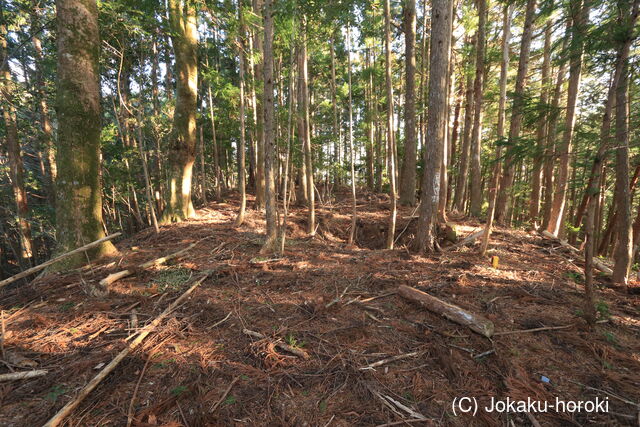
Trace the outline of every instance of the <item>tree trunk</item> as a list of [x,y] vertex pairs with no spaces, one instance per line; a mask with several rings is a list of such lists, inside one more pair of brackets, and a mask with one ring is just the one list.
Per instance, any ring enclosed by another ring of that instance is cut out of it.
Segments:
[[263,77],[264,89],[264,136],[265,140],[264,153],[265,195],[266,231],[266,239],[260,253],[274,253],[277,249],[277,211],[274,174],[275,166],[276,143],[274,132],[274,109],[273,56],[273,21],[272,0],[265,0],[263,17],[264,35]]
[[348,66],[348,79],[349,101],[349,139],[350,161],[352,204],[352,214],[350,232],[348,243],[350,245],[354,245],[357,219],[356,179],[355,168],[355,160],[353,138],[353,118],[352,95],[352,82],[351,59],[351,41],[350,22],[347,25],[347,44]]
[[614,257],[615,262],[612,279],[614,283],[627,284],[627,278],[632,263],[631,218],[631,206],[629,172],[629,137],[627,92],[628,88],[628,61],[624,62],[616,94],[616,189],[615,194],[618,211],[618,217],[616,221],[616,232],[617,236]]
[[[58,166],[56,219],[58,248],[56,253],[63,253],[105,237],[102,216],[102,188],[100,168],[101,161],[100,148],[101,117],[99,73],[100,38],[98,28],[98,8],[95,0],[57,0],[57,54],[58,58],[57,104],[58,130],[57,162]],[[87,262],[87,255],[92,258],[117,252],[112,243],[106,242],[92,250],[67,259],[52,267],[59,270],[76,267]]]
[[[500,96],[498,110],[497,139],[500,141],[504,139],[505,133],[505,115],[507,91],[508,70],[510,57],[509,52],[509,46],[511,34],[510,32],[513,10],[513,5],[504,6],[503,21],[502,55],[499,85],[499,92]],[[497,196],[498,185],[500,180],[500,176],[502,152],[502,147],[499,143],[496,148],[495,162],[493,168],[491,180],[489,187],[489,205],[487,215],[487,221],[481,243],[480,250],[481,256],[485,256],[487,250],[494,218]]]
[[[24,185],[23,164],[16,123],[16,115],[13,96],[13,83],[10,72],[7,48],[7,28],[4,21],[4,11],[0,11],[0,92],[2,101],[2,112],[6,130],[7,150],[9,165],[9,171],[16,209],[16,216],[21,249],[19,262],[22,268],[28,268],[33,255],[32,251],[31,228],[27,218],[29,214],[26,189]],[[4,9],[4,2],[1,2],[0,7]]]
[[542,182],[542,167],[546,150],[546,133],[548,118],[546,107],[549,98],[551,58],[551,42],[552,20],[548,18],[545,27],[545,35],[543,53],[542,76],[540,102],[544,109],[538,120],[536,134],[537,145],[532,174],[532,187],[529,208],[529,218],[532,224],[537,228],[538,219],[540,207],[540,201]]
[[[266,178],[265,161],[265,148],[266,140],[265,129],[266,123],[262,123],[265,116],[264,111],[265,94],[257,94],[255,100],[255,105],[257,113],[256,132],[256,149],[257,153],[256,174],[256,195],[255,204],[257,209],[261,209],[265,204],[265,182]],[[262,58],[262,62],[255,62],[254,67],[254,74],[257,80],[263,73],[263,69],[267,55],[263,50],[262,39],[260,36],[260,31],[256,30],[254,38],[254,47],[258,54],[263,53]],[[253,0],[254,14],[261,17],[263,0]]]
[[[512,111],[508,140],[509,144],[509,149],[515,145],[520,135],[523,118],[525,87],[528,70],[530,55],[530,50],[534,27],[536,0],[528,0],[526,8],[524,25],[519,56],[519,62],[513,98]],[[508,222],[510,215],[511,209],[509,209],[509,195],[511,192],[514,179],[515,166],[514,161],[510,153],[507,153],[503,170],[503,175],[500,182],[500,189],[496,204],[496,216],[495,220],[499,222]]]
[[234,224],[237,227],[243,224],[245,216],[246,206],[246,192],[245,151],[246,147],[245,132],[245,69],[244,46],[245,28],[242,13],[241,0],[238,0],[238,15],[240,23],[240,33],[237,39],[238,48],[239,66],[239,125],[240,139],[237,149],[237,157],[238,179],[237,183],[240,196],[240,207],[236,218]]
[[452,0],[433,0],[431,9],[432,35],[430,54],[429,84],[427,104],[430,108],[427,124],[425,145],[424,172],[422,180],[420,212],[417,227],[416,241],[419,251],[424,252],[435,248],[434,222],[439,200],[440,168],[446,129],[446,102],[448,63],[451,38]]
[[299,91],[298,90],[299,129],[298,133],[302,140],[304,159],[304,170],[306,186],[306,198],[308,209],[307,231],[312,237],[315,233],[315,193],[310,128],[308,76],[307,42],[306,35],[306,20],[303,15],[300,27],[301,31],[298,49]]
[[194,6],[189,4],[183,4],[181,0],[169,0],[169,14],[175,58],[175,63],[177,80],[176,89],[176,101],[174,115],[172,136],[173,140],[170,147],[170,164],[168,188],[169,192],[169,199],[164,211],[161,222],[166,223],[179,221],[195,216],[191,195],[193,165],[195,161],[196,139],[197,62],[197,37],[196,14]]
[[474,116],[471,145],[471,153],[470,164],[471,168],[470,185],[470,215],[477,218],[481,215],[482,201],[481,149],[481,139],[483,104],[483,92],[485,65],[485,57],[486,21],[487,9],[486,0],[477,0],[477,5],[479,20],[476,47],[476,71],[474,85]]
[[406,0],[404,12],[405,53],[406,81],[405,106],[405,132],[404,161],[401,170],[399,204],[412,206],[415,205],[416,177],[416,160],[417,150],[416,127],[416,107],[415,103],[416,95],[415,79],[416,65],[415,54],[416,32],[416,0]]
[[[470,139],[473,116],[473,102],[474,98],[473,85],[473,77],[472,73],[467,73],[465,88],[465,109],[461,150],[457,176],[453,204],[453,209],[458,212],[464,212],[465,193],[467,185],[470,149]],[[473,63],[468,66],[475,64],[475,55],[468,60]],[[475,45],[475,39],[470,42],[472,49]]]
[[562,142],[559,148],[560,154],[557,185],[555,189],[549,223],[546,230],[555,235],[559,234],[565,209],[566,195],[568,186],[569,166],[571,147],[576,116],[576,109],[581,77],[583,49],[585,35],[589,12],[589,3],[581,0],[570,0],[569,9],[572,16],[572,33],[570,47],[571,54],[570,56],[568,97],[567,102],[565,124]]
[[385,0],[384,8],[385,18],[385,65],[387,109],[387,145],[388,173],[390,188],[390,213],[388,225],[386,244],[386,249],[393,249],[394,244],[397,208],[396,178],[395,141],[393,109],[393,97],[391,51],[391,21],[390,0]]

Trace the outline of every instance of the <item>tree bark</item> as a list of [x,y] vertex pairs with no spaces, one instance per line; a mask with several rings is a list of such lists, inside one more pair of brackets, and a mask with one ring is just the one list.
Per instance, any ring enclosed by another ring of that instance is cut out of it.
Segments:
[[[100,168],[101,159],[100,148],[101,117],[99,73],[100,38],[98,28],[98,8],[95,0],[56,0],[58,58],[57,105],[58,129],[57,162],[58,166],[56,215],[58,248],[56,253],[63,253],[105,237],[102,216],[102,188]],[[117,252],[112,243],[105,242],[85,254],[79,254],[53,266],[58,271],[84,264],[87,260],[87,255],[91,259]]]
[[348,66],[348,79],[349,101],[349,139],[350,161],[352,206],[352,214],[350,232],[348,243],[350,245],[354,245],[357,219],[356,179],[355,168],[355,160],[353,138],[353,118],[352,95],[352,81],[351,58],[351,41],[350,22],[347,25],[347,44]]
[[422,181],[420,212],[417,226],[416,243],[421,253],[435,248],[434,222],[439,200],[440,182],[440,167],[446,128],[446,102],[448,62],[451,39],[452,0],[433,0],[431,9],[432,35],[430,54],[429,84],[427,104],[430,109],[427,124],[425,146],[424,171]]
[[239,125],[240,139],[237,149],[237,157],[238,179],[237,183],[240,196],[240,207],[236,218],[234,224],[237,227],[243,224],[245,216],[246,206],[246,190],[245,151],[246,147],[245,130],[245,69],[244,46],[245,28],[241,4],[241,0],[238,0],[238,15],[240,23],[240,33],[237,39],[239,66]]
[[162,216],[162,223],[177,222],[194,216],[195,212],[191,198],[192,176],[196,145],[196,112],[197,90],[197,32],[195,7],[188,2],[184,3],[180,0],[169,0],[169,21],[172,31],[172,39],[174,50],[177,81],[176,88],[176,99],[173,124],[172,139],[169,158],[170,164],[168,187],[169,191],[169,199]]
[[387,153],[389,172],[388,172],[390,188],[390,213],[388,225],[386,244],[386,249],[393,249],[395,236],[397,208],[396,178],[395,139],[393,116],[394,112],[393,107],[393,97],[391,53],[391,21],[390,0],[385,0],[385,64],[387,108]]
[[570,47],[569,85],[566,112],[565,125],[562,142],[559,148],[560,153],[557,184],[554,193],[549,222],[547,230],[555,235],[559,234],[562,224],[562,220],[565,208],[566,196],[568,185],[570,155],[576,116],[576,109],[581,77],[583,48],[589,12],[589,3],[581,0],[570,0],[569,9],[572,16],[572,33]]
[[486,0],[477,0],[477,5],[479,20],[476,47],[476,71],[474,83],[474,117],[471,144],[471,149],[470,164],[471,168],[470,181],[470,214],[474,217],[481,216],[482,198],[481,152],[481,139],[483,104],[483,91],[485,67],[485,55],[486,23],[487,7]]
[[274,130],[273,53],[273,0],[265,0],[263,15],[264,38],[263,78],[264,84],[264,135],[265,139],[264,152],[265,198],[266,228],[266,239],[260,253],[274,253],[277,249],[277,212],[274,175],[275,165],[276,144]]
[[[508,140],[509,148],[513,147],[517,142],[520,136],[523,117],[524,101],[524,93],[529,64],[530,50],[534,27],[536,0],[528,0],[526,8],[524,25],[519,56],[519,62],[513,98],[512,111]],[[499,222],[508,222],[508,218],[510,217],[509,198],[514,179],[515,166],[513,156],[507,153],[503,169],[503,173],[500,183],[500,190],[497,197],[495,220]]]
[[302,140],[304,159],[304,170],[306,186],[306,200],[308,208],[307,231],[312,237],[315,233],[315,190],[314,183],[312,150],[311,145],[309,105],[308,70],[307,45],[306,30],[306,20],[303,15],[300,27],[301,31],[298,50],[299,87],[298,96],[299,129],[298,132]]
[[405,107],[405,132],[404,161],[401,169],[400,190],[400,204],[404,205],[415,206],[417,138],[416,135],[416,107],[415,103],[416,95],[415,77],[416,67],[415,53],[416,33],[416,0],[406,0],[404,12],[405,56],[406,80]]

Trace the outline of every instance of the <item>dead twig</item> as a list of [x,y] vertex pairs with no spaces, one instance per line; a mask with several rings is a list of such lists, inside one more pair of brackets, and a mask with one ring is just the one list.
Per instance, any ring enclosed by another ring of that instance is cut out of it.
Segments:
[[241,377],[235,377],[231,382],[218,401],[213,405],[212,406],[210,410],[211,413],[215,411],[224,401],[234,385],[240,378]]
[[494,333],[494,336],[501,335],[507,335],[523,333],[529,333],[542,331],[567,329],[576,326],[572,324],[572,325],[555,326],[534,328],[532,329],[520,330],[506,331],[498,332]]
[[136,339],[130,343],[80,391],[76,397],[69,402],[61,409],[46,423],[44,427],[53,427],[57,426],[99,385],[122,361],[132,351],[177,307],[212,273],[209,272],[204,275],[195,281],[195,283],[173,302],[157,317],[150,323],[141,329]]
[[226,317],[221,320],[217,322],[213,325],[207,328],[208,329],[210,330],[218,326],[223,323],[231,316],[232,312],[229,312]]
[[0,374],[0,382],[11,381],[34,378],[46,375],[49,372],[45,370],[31,370],[33,371],[16,372],[4,374]]
[[[299,349],[281,342],[274,342],[275,346],[283,350],[305,359],[309,359],[310,357],[308,353],[303,350]],[[245,328],[242,332],[247,335],[260,339],[267,339],[266,335],[253,331],[249,330]]]
[[417,356],[424,352],[418,351],[412,352],[395,356],[375,362],[366,366],[359,368],[359,370],[374,370],[374,368],[396,361]]

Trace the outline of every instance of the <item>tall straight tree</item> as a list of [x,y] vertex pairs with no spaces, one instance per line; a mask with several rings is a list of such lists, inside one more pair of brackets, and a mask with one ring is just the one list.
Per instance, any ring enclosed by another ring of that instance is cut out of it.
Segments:
[[618,213],[616,223],[616,232],[617,236],[614,257],[615,262],[612,279],[616,283],[627,284],[627,278],[632,262],[631,219],[631,204],[629,170],[629,137],[627,92],[628,88],[628,60],[623,63],[623,67],[616,93],[616,175],[615,196]]
[[513,9],[513,5],[504,6],[503,17],[502,54],[499,84],[499,92],[500,96],[498,110],[497,137],[499,143],[496,144],[496,151],[491,181],[489,187],[489,204],[485,229],[482,239],[480,249],[480,253],[483,257],[486,253],[493,224],[497,197],[497,193],[500,176],[502,149],[501,141],[505,136],[505,121],[506,117],[505,113],[506,105],[508,72],[510,53],[509,46],[511,34],[511,25]]
[[390,0],[385,0],[384,6],[385,20],[385,64],[387,115],[387,152],[389,172],[390,196],[390,213],[388,225],[386,245],[386,249],[393,249],[395,237],[395,233],[397,210],[396,175],[395,143],[394,118],[393,93],[391,51],[391,19]]
[[313,172],[313,165],[311,141],[310,126],[308,76],[307,37],[307,25],[305,17],[303,15],[300,27],[301,28],[298,49],[298,68],[299,72],[298,105],[298,123],[299,127],[298,134],[302,140],[304,159],[304,168],[306,187],[306,199],[308,206],[308,212],[307,231],[309,235],[315,235],[315,192]]
[[172,41],[175,55],[176,99],[173,123],[172,141],[170,147],[170,164],[168,188],[169,196],[161,222],[166,223],[180,221],[195,215],[191,198],[192,176],[193,165],[195,160],[196,136],[197,81],[198,77],[197,66],[197,30],[195,5],[189,0],[169,0],[169,19]]
[[29,212],[26,191],[24,183],[24,170],[16,122],[15,102],[13,92],[14,83],[11,77],[7,47],[7,28],[5,20],[4,3],[3,0],[0,4],[0,94],[1,106],[5,127],[9,165],[9,170],[16,209],[16,214],[20,244],[20,265],[27,268],[33,255],[32,250],[31,228],[27,218]]
[[[95,0],[56,0],[57,18],[57,97],[56,106],[58,122],[57,162],[58,166],[56,215],[58,248],[56,252],[62,253],[104,237],[102,213],[102,189],[100,167],[100,144],[101,122],[99,71],[100,39],[98,25],[98,8]],[[117,252],[112,243],[106,241],[87,254],[93,258]],[[54,269],[64,269],[86,262],[87,256],[83,253],[60,262]]]
[[273,18],[273,0],[265,0],[263,12],[264,42],[263,74],[264,88],[264,135],[265,139],[264,152],[265,194],[266,234],[266,240],[260,252],[265,253],[274,253],[277,248],[277,214],[275,180],[275,167],[276,145],[274,127],[274,93],[273,70],[273,33],[274,29]]
[[[240,138],[237,149],[238,186],[238,190],[240,194],[240,207],[236,218],[234,224],[237,227],[243,224],[246,210],[246,192],[245,151],[246,147],[245,132],[245,72],[244,45],[245,29],[242,6],[242,0],[238,1],[239,34],[237,38],[237,46],[239,62],[239,126]],[[208,108],[213,109],[212,104]]]
[[470,159],[471,172],[470,183],[470,214],[475,217],[479,217],[481,213],[482,201],[481,147],[482,118],[483,110],[483,93],[485,66],[486,19],[487,11],[486,0],[477,0],[478,20],[478,28],[476,46],[476,71],[474,83],[474,116],[470,150],[471,154]]
[[436,244],[435,240],[434,223],[438,206],[440,186],[440,167],[446,130],[447,76],[449,65],[449,54],[451,39],[452,0],[433,0],[431,10],[431,41],[429,61],[429,85],[427,103],[429,109],[427,122],[424,155],[425,168],[422,181],[420,210],[417,228],[416,241],[418,249],[422,252],[434,249]]
[[[530,54],[530,50],[534,27],[536,0],[528,0],[526,6],[525,19],[521,42],[521,46],[519,56],[519,61],[513,99],[511,117],[508,138],[509,148],[513,148],[517,144],[520,137],[523,119],[525,99],[525,85],[528,72]],[[515,167],[515,161],[513,153],[507,153],[500,184],[500,189],[496,203],[496,221],[500,222],[509,221],[508,207],[509,203],[509,196],[514,179]]]
[[559,235],[564,215],[569,176],[569,165],[576,115],[576,110],[582,71],[583,47],[586,34],[586,26],[588,22],[590,0],[569,0],[569,9],[572,22],[571,41],[569,47],[569,81],[567,97],[565,124],[562,142],[559,148],[559,160],[558,177],[551,209],[550,218],[547,230],[555,235]]
[[416,38],[416,0],[405,0],[404,17],[405,49],[406,86],[405,103],[405,132],[404,161],[401,169],[400,188],[400,203],[404,205],[414,206],[415,202],[416,180],[416,162],[417,146],[416,123],[416,106],[415,102],[416,96],[415,74],[416,70],[415,50]]

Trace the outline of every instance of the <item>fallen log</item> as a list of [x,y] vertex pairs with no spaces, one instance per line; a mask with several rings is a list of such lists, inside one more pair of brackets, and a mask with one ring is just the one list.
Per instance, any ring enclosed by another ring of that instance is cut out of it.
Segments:
[[[280,342],[275,342],[275,346],[281,349],[297,356],[301,357],[305,359],[309,359],[309,354],[303,350]],[[266,339],[267,337],[261,333],[249,330],[245,328],[242,332],[247,335],[251,336],[258,339]]]
[[[570,244],[566,241],[559,238],[549,231],[543,230],[541,233],[541,235],[557,242],[563,247],[577,254],[582,255],[581,251]],[[600,271],[608,275],[612,275],[613,272],[611,268],[610,268],[601,261],[594,257],[593,262],[594,267]]]
[[94,390],[124,359],[129,354],[175,309],[212,273],[209,272],[197,279],[194,284],[175,300],[159,315],[154,320],[139,331],[136,339],[132,341],[80,391],[76,397],[69,402],[52,417],[43,427],[53,427],[57,426]]
[[494,334],[494,324],[489,320],[479,315],[474,314],[454,305],[444,301],[412,287],[401,285],[398,289],[398,293],[403,297],[418,302],[428,310],[441,315],[446,318],[454,322],[467,327],[473,331],[479,334],[489,338]]
[[485,230],[484,229],[479,231],[478,231],[466,237],[457,243],[453,244],[453,245],[443,248],[444,251],[447,251],[464,246],[465,246],[474,242],[478,239],[484,234]]
[[16,372],[4,374],[0,374],[0,382],[11,381],[33,378],[43,376],[49,372],[45,370],[34,370],[30,371]]
[[187,247],[171,254],[152,260],[151,260],[139,265],[135,270],[126,269],[115,273],[110,274],[98,283],[104,288],[123,278],[134,274],[138,270],[146,269],[150,267],[161,265],[172,259],[179,257],[193,248],[199,243],[210,237],[207,237],[191,244]]
[[60,255],[43,263],[8,278],[0,281],[0,288],[15,281],[28,276],[60,261],[76,254],[95,247],[103,243],[121,235],[122,234],[118,232],[105,237],[70,251]]

